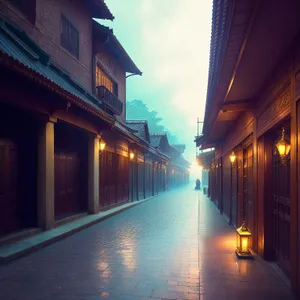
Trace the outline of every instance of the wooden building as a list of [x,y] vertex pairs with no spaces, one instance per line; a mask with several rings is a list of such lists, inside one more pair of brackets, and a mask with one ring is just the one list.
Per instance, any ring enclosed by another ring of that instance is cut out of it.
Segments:
[[138,173],[137,194],[139,200],[147,197],[156,195],[167,190],[166,177],[166,166],[170,158],[159,147],[155,147],[151,141],[151,136],[149,131],[148,122],[144,120],[127,120],[126,124],[134,130],[136,136],[140,141],[144,143],[144,148],[138,147],[141,149],[135,149],[135,153],[137,153],[137,156],[135,160],[136,166],[136,172]]
[[[300,100],[300,2],[295,0],[279,1],[266,0],[262,1],[243,1],[214,0],[208,89],[203,133],[202,137],[197,138],[197,144],[202,149],[215,147],[215,153],[210,168],[211,179],[210,186],[212,199],[233,226],[239,226],[245,220],[253,235],[251,248],[266,260],[274,261],[290,281],[292,290],[296,296],[300,298],[300,200],[299,185],[300,160],[299,156]],[[279,144],[284,130],[284,145]],[[283,154],[281,146],[291,150]]]
[[[92,0],[79,1],[65,0],[0,0],[0,199],[0,234],[1,240],[9,241],[12,233],[21,232],[47,230],[89,213],[95,213],[131,201],[139,200],[154,194],[154,188],[146,180],[149,176],[149,167],[144,167],[154,163],[167,164],[169,157],[150,146],[149,132],[148,141],[139,137],[133,129],[125,123],[126,91],[126,73],[142,75],[140,71],[131,59],[110,29],[97,23],[93,18],[113,20],[113,16],[103,0],[96,1]],[[166,185],[158,181],[155,186]]]
[[181,156],[185,150],[185,145],[182,144],[178,145],[170,145],[166,134],[151,134],[151,142],[152,146],[169,156],[168,164],[158,164],[158,175],[160,179],[158,181],[162,184],[157,187],[158,192],[167,189],[171,189],[180,186],[189,182],[189,170],[190,164]]

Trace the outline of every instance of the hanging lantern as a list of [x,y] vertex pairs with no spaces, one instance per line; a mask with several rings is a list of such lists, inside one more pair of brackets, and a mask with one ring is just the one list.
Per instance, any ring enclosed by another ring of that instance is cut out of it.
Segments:
[[232,164],[234,163],[236,159],[236,155],[234,151],[232,151],[231,155],[229,157]]
[[280,140],[276,143],[276,147],[281,158],[283,158],[287,157],[290,151],[291,147],[291,146],[289,142],[286,138],[285,135],[285,130],[283,126],[282,131],[282,135]]
[[101,139],[99,143],[99,149],[101,153],[103,152],[106,146],[106,145],[105,141]]
[[250,251],[250,243],[252,234],[251,233],[248,228],[245,224],[245,222],[243,222],[242,226],[236,229],[237,235],[237,246],[236,253],[239,258],[253,258],[253,257]]

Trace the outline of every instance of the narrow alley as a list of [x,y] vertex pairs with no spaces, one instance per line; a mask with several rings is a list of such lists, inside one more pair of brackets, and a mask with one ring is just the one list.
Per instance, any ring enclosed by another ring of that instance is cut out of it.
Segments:
[[0,267],[0,299],[10,300],[67,299],[75,300],[84,299],[89,300],[102,299],[216,299],[220,300],[229,299],[274,299],[293,299],[290,291],[283,281],[269,264],[258,257],[253,260],[238,260],[235,255],[236,239],[234,229],[230,227],[219,213],[213,203],[200,192],[194,191],[192,186],[185,187],[160,195],[63,240],[11,263]]

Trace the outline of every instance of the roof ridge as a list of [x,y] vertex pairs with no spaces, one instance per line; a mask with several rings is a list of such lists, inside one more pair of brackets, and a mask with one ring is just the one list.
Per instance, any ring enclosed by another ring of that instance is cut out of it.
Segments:
[[168,134],[164,133],[153,133],[149,135],[153,136],[165,136]]
[[140,123],[144,123],[144,124],[149,122],[146,120],[126,120],[125,122],[129,124],[135,124],[136,122],[136,124]]

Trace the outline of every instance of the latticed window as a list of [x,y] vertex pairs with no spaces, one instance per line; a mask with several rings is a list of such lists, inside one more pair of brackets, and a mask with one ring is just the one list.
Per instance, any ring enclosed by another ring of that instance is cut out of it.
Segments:
[[116,83],[103,71],[99,65],[97,65],[96,70],[96,86],[103,86],[116,96],[118,96],[118,87]]
[[62,15],[61,18],[61,45],[77,58],[79,58],[79,33],[77,29],[74,26],[66,17]]

